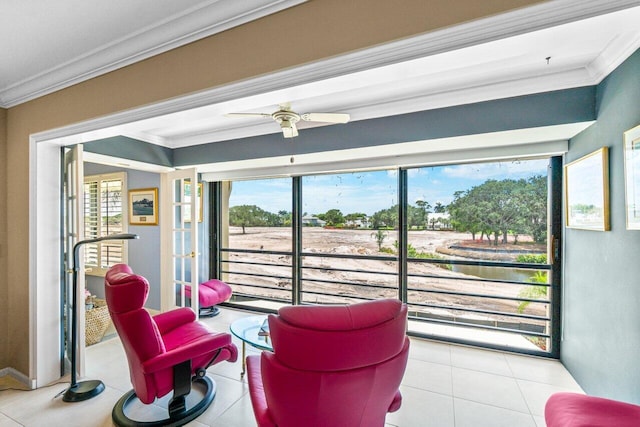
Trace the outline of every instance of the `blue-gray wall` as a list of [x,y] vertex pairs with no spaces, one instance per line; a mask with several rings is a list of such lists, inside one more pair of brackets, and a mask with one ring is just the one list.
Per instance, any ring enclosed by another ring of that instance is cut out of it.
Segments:
[[565,229],[565,265],[563,303],[563,339],[561,347],[561,360],[588,394],[598,395],[640,404],[640,231],[626,230],[623,152],[623,132],[640,124],[640,50],[626,61],[597,87],[597,122],[570,141],[570,150],[566,157],[566,162],[574,160],[603,146],[609,147],[610,169],[611,231],[601,232]]
[[174,166],[185,166],[213,161],[227,161],[295,155],[350,148],[356,148],[476,134],[590,121],[595,120],[595,87],[589,86],[482,102],[445,108],[352,122],[343,125],[327,126],[306,129],[292,142],[278,133],[174,149],[173,156]]
[[[128,245],[128,262],[134,272],[147,278],[150,284],[150,291],[146,307],[159,310],[161,306],[160,291],[160,225],[152,226],[140,226],[128,225],[128,232],[140,235],[139,240],[129,240]],[[84,163],[84,176],[125,171],[127,175],[127,183],[128,189],[160,187],[160,178],[159,174],[90,163]],[[100,297],[104,297],[104,278],[87,275],[87,288],[94,294]]]

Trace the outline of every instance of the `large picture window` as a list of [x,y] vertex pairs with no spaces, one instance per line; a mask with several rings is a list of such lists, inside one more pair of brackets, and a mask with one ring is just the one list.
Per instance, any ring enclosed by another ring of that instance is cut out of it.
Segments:
[[[126,188],[126,175],[123,171],[118,173],[88,176],[84,179],[84,239],[91,239],[118,233],[123,233],[127,231],[126,220],[126,200],[123,200],[123,195]],[[84,245],[84,257],[86,273],[90,275],[104,275],[107,269],[114,264],[127,262],[126,246],[123,240],[111,240]]]
[[444,165],[298,176],[290,178],[231,182],[227,193],[229,225],[220,233],[230,244],[221,246],[224,260],[221,275],[234,289],[233,303],[269,311],[283,304],[338,304],[385,298],[399,298],[409,306],[409,332],[414,335],[541,355],[557,354],[558,340],[557,290],[559,285],[559,260],[549,262],[550,236],[557,232],[558,218],[548,216],[558,202],[548,196],[562,188],[555,172],[559,158]]

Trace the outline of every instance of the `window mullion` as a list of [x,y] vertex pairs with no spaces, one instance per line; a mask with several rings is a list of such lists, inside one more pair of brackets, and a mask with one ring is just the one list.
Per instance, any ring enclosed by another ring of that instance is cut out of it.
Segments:
[[398,171],[398,223],[398,277],[399,299],[406,303],[408,299],[407,252],[408,233],[407,220],[408,191],[407,188],[407,170],[400,168]]
[[291,223],[292,229],[292,299],[293,305],[301,304],[302,257],[301,259],[302,247],[302,182],[301,177],[297,176],[292,178],[292,219]]

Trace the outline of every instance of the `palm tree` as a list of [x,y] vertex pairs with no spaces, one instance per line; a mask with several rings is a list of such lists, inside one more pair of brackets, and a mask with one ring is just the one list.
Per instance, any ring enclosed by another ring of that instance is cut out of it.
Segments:
[[384,231],[379,229],[375,232],[370,235],[375,239],[377,244],[378,244],[378,250],[381,251],[382,249],[382,245],[384,241],[388,235],[389,234]]

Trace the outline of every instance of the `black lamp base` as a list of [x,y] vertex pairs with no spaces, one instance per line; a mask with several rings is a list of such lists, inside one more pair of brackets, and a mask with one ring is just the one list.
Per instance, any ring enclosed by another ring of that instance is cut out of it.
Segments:
[[94,397],[101,393],[105,388],[104,384],[99,380],[89,380],[80,382],[68,388],[65,392],[63,396],[63,401],[68,402],[77,402],[86,400]]

